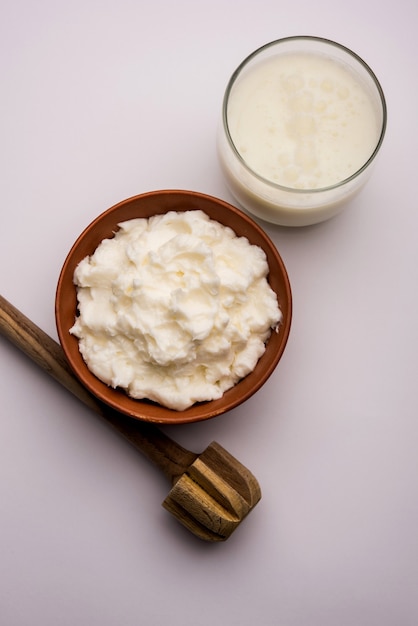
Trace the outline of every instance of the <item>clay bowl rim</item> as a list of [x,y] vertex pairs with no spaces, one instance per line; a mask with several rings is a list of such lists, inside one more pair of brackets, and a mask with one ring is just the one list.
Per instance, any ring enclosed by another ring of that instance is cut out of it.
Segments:
[[[280,255],[271,239],[255,221],[241,210],[216,197],[194,191],[168,189],[146,192],[126,199],[114,205],[96,217],[76,239],[65,260],[58,279],[55,301],[55,318],[59,340],[70,367],[76,376],[91,393],[105,404],[122,413],[138,420],[162,424],[181,424],[206,420],[223,414],[240,405],[260,389],[271,375],[280,360],[286,346],[290,330],[292,314],[292,295],[287,271]],[[247,237],[250,242],[262,247],[266,253],[270,269],[268,280],[277,294],[283,317],[277,332],[272,332],[265,351],[252,372],[224,394],[220,399],[195,404],[186,410],[177,411],[146,400],[136,400],[129,397],[125,391],[109,387],[89,371],[78,349],[78,339],[68,332],[75,320],[77,308],[76,290],[72,280],[75,268],[82,258],[93,253],[104,238],[113,236],[119,222],[138,217],[148,217],[170,211],[184,211],[193,209],[202,209],[213,219],[232,228],[237,235]]]

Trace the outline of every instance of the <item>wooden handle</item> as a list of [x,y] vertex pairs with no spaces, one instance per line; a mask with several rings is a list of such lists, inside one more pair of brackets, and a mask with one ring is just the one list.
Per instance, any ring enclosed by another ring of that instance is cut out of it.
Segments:
[[185,449],[166,436],[154,425],[136,420],[119,413],[93,397],[74,375],[70,369],[60,345],[52,339],[0,295],[0,332],[58,381],[101,417],[162,470],[174,485],[162,505],[171,513],[189,530],[199,538],[209,541],[225,541],[260,500],[261,492],[258,482],[247,468],[214,441],[200,456]]
[[0,294],[0,332],[61,384],[101,417],[162,470],[172,483],[175,483],[178,479],[195,460],[198,455],[187,450],[162,433],[157,427],[151,424],[139,421],[119,413],[98,400],[79,382],[70,369],[60,345],[56,342],[4,298]]

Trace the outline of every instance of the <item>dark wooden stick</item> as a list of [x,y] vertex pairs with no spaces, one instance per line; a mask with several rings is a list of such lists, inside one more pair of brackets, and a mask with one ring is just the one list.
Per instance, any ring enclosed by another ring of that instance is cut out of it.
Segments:
[[197,536],[208,541],[224,541],[259,501],[261,493],[257,480],[244,466],[218,444],[213,441],[201,455],[190,452],[175,442],[154,425],[134,419],[117,412],[94,397],[78,380],[71,371],[60,345],[32,322],[0,295],[0,332],[21,350],[110,425],[151,461],[159,467],[174,485],[162,505],[168,510],[184,525]]

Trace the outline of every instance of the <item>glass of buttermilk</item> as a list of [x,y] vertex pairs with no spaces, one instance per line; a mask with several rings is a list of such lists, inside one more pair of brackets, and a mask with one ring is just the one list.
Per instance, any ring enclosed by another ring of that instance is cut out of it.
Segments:
[[228,188],[241,206],[256,217],[283,226],[305,226],[323,221],[336,215],[367,181],[385,135],[387,115],[384,93],[373,71],[360,57],[346,47],[326,39],[310,36],[295,36],[273,41],[250,54],[233,73],[226,88],[218,137],[218,151],[221,165]]

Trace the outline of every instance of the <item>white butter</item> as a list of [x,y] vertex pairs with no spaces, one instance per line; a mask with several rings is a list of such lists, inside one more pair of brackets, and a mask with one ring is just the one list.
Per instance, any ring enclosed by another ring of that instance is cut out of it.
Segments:
[[182,212],[172,212],[146,219],[135,219],[123,222],[113,238],[102,241],[92,256],[82,260],[75,271],[74,282],[77,288],[79,314],[70,332],[79,339],[79,349],[89,369],[101,380],[113,388],[122,387],[132,398],[152,400],[172,409],[183,410],[197,402],[220,398],[224,392],[252,371],[265,349],[265,342],[282,318],[276,295],[267,282],[268,266],[264,251],[210,218],[200,210]]

